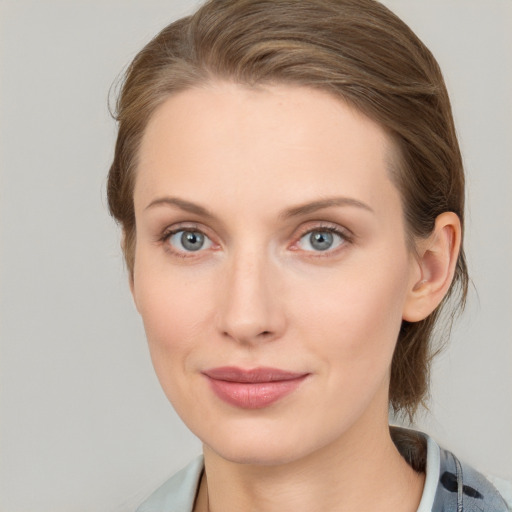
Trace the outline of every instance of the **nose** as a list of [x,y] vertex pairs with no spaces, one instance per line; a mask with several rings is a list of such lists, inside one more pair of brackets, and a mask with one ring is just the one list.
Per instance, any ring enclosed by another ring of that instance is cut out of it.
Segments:
[[277,269],[266,257],[254,253],[233,255],[232,260],[227,266],[222,285],[221,299],[217,312],[217,318],[218,328],[223,336],[242,344],[249,345],[277,339],[282,336],[285,329],[286,321],[280,298],[280,281]]

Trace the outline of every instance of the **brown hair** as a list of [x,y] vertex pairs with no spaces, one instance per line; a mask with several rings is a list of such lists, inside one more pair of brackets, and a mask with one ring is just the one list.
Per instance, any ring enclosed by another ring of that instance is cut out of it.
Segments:
[[[409,240],[427,236],[432,232],[436,217],[443,212],[453,211],[464,221],[464,174],[447,91],[438,65],[431,53],[404,23],[380,3],[370,0],[210,0],[192,16],[181,19],[168,26],[143,48],[128,68],[117,102],[116,117],[119,128],[114,157],[108,180],[108,200],[111,213],[122,226],[124,233],[123,248],[129,272],[133,273],[135,246],[135,222],[133,195],[138,149],[145,128],[153,112],[171,94],[218,78],[246,85],[280,83],[318,88],[344,100],[381,125],[394,140],[397,154],[393,159],[391,176],[401,193]],[[390,390],[390,403],[394,410],[412,416],[428,394],[430,360],[433,353],[431,337],[443,305],[459,291],[458,302],[452,300],[449,318],[453,319],[458,307],[463,307],[467,291],[468,277],[464,254],[461,248],[452,285],[442,304],[426,319],[415,323],[403,322],[392,362]]]

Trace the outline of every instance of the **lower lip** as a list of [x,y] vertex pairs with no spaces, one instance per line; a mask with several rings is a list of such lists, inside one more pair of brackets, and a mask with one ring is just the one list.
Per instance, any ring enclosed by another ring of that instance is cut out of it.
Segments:
[[294,379],[279,381],[260,382],[256,383],[236,382],[219,380],[208,377],[210,385],[215,394],[222,400],[227,403],[243,409],[260,409],[269,406],[293,392],[305,379],[308,375],[305,375]]

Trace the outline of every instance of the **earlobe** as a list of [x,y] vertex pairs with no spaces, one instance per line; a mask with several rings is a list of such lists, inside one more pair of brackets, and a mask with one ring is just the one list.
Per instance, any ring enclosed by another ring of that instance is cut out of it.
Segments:
[[403,319],[410,322],[416,322],[422,320],[435,310],[446,294],[451,284],[454,275],[461,243],[461,226],[459,217],[454,212],[445,212],[437,217],[432,234],[426,239],[421,241],[417,247],[417,255],[416,263],[419,268],[420,279],[415,278],[411,284],[402,315]]

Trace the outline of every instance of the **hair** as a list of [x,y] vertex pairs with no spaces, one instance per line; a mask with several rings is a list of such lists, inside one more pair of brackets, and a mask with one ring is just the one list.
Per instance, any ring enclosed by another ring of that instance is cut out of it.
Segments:
[[[351,105],[376,122],[389,134],[395,149],[390,174],[401,195],[408,240],[413,242],[432,233],[437,215],[447,211],[455,212],[463,224],[464,214],[464,172],[448,95],[440,69],[432,54],[405,23],[376,0],[210,0],[193,15],[179,20],[166,27],[138,53],[126,71],[117,101],[115,117],[118,122],[118,133],[113,161],[109,173],[107,190],[110,212],[123,229],[123,249],[128,270],[133,279],[136,237],[136,223],[133,200],[139,146],[146,126],[153,113],[170,95],[217,80],[224,80],[246,85],[279,84],[302,86],[322,90]],[[403,320],[392,362],[389,399],[393,412],[412,418],[418,407],[428,398],[430,364],[434,353],[433,332],[443,307],[450,303],[445,334],[449,332],[453,318],[464,306],[468,285],[468,276],[464,253],[461,247],[452,284],[442,303],[426,319],[413,323]]]

